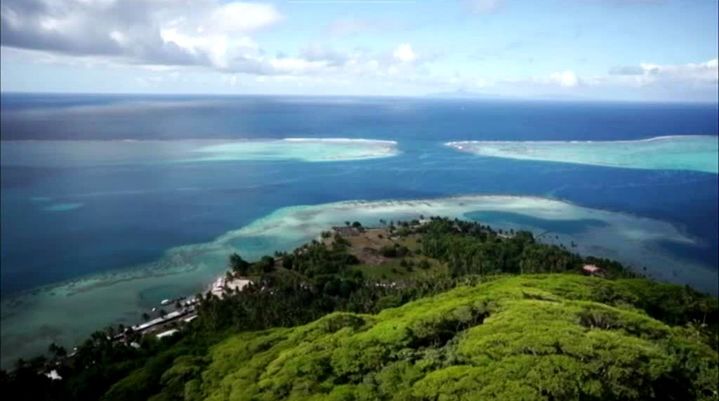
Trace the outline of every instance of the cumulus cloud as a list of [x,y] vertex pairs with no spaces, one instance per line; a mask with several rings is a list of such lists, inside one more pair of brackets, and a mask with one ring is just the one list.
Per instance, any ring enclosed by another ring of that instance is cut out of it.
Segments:
[[300,51],[300,56],[305,59],[311,61],[324,61],[329,66],[341,66],[348,62],[353,56],[353,55],[320,45],[314,44],[306,47]]
[[702,63],[692,63],[681,65],[662,65],[646,63],[640,64],[644,76],[650,77],[650,79],[668,79],[687,82],[712,83],[716,84],[718,80],[718,61],[716,58]]
[[411,63],[417,60],[417,55],[409,43],[402,43],[396,47],[393,53],[394,59],[402,63]]
[[224,3],[218,0],[139,0],[133,1],[111,0],[4,0],[0,9],[2,36],[2,46],[76,56],[97,57],[110,57],[129,63],[156,65],[200,65],[231,69],[237,60],[237,67],[247,66],[246,59],[257,58],[258,48],[249,34],[278,22],[282,17],[273,5],[247,2],[234,2]]
[[[136,79],[155,86],[160,79],[167,81],[194,74],[223,73],[220,80],[228,86],[247,85],[252,82],[289,83],[311,87],[318,85],[346,85],[365,90],[373,85],[380,90],[404,85],[412,91],[435,92],[455,88],[469,90],[484,89],[504,93],[576,95],[582,93],[598,93],[606,88],[620,92],[626,89],[658,98],[683,94],[685,98],[716,99],[717,79],[717,59],[696,63],[669,65],[646,63],[613,67],[605,74],[580,76],[575,70],[559,68],[552,74],[535,75],[530,65],[516,76],[505,76],[502,72],[485,74],[481,66],[473,62],[463,65],[434,54],[430,43],[418,53],[410,42],[414,40],[411,36],[404,39],[404,43],[377,41],[374,49],[342,47],[341,37],[369,31],[381,32],[392,26],[390,22],[349,19],[337,20],[324,28],[325,37],[290,54],[280,54],[264,48],[254,39],[259,31],[279,25],[285,18],[273,4],[248,1],[206,0],[2,0],[0,7],[1,50],[4,58],[23,62],[62,63],[86,67],[142,67]],[[463,0],[466,7],[476,13],[492,13],[502,8],[503,0]],[[512,41],[505,49],[484,59],[501,58],[517,61],[509,51],[527,44]],[[181,74],[169,75],[182,69]]]
[[615,81],[623,82],[643,86],[656,84],[709,85],[716,85],[719,80],[719,75],[718,60],[715,58],[705,62],[670,65],[665,65],[650,63],[643,63],[633,66],[621,66],[610,69],[609,73],[613,76]]
[[580,83],[578,76],[574,72],[570,70],[559,72],[551,74],[549,79],[553,83],[557,84],[562,87],[568,88],[575,87]]
[[[668,93],[687,94],[692,91],[705,97],[707,93],[714,93],[710,98],[716,98],[717,85],[719,84],[719,72],[718,61],[716,58],[705,62],[669,65],[650,63],[640,63],[636,65],[618,66],[611,68],[606,75],[598,75],[580,76],[572,70],[568,70],[552,73],[547,78],[535,77],[524,84],[545,86],[550,85],[566,88],[576,88],[580,87],[584,89],[613,88],[621,91],[621,88],[630,89],[641,89],[649,93]],[[521,79],[514,81],[506,81],[512,83],[523,82]]]
[[284,18],[272,4],[239,1],[205,0],[3,0],[1,10],[2,48],[35,51],[38,60],[73,63],[77,59],[85,63],[139,65],[156,70],[164,70],[182,67],[200,67],[230,74],[241,74],[286,76],[315,75],[321,77],[346,74],[362,77],[384,77],[406,73],[414,68],[418,58],[410,43],[402,43],[392,50],[372,52],[354,49],[340,51],[317,45],[307,46],[294,55],[272,54],[255,42],[253,36],[257,31],[276,25]]

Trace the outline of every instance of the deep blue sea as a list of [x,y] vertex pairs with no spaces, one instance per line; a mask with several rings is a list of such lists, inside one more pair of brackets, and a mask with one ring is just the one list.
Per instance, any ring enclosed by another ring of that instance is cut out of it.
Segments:
[[[671,135],[719,135],[717,105],[492,101],[407,98],[265,97],[50,95],[3,94],[1,112],[1,291],[6,299],[40,286],[130,267],[156,260],[172,247],[207,242],[289,205],[315,205],[348,200],[409,200],[485,194],[547,197],[590,208],[664,221],[695,240],[695,244],[661,243],[663,249],[678,259],[718,270],[718,174],[688,171],[646,170],[494,158],[456,152],[443,144],[449,141],[482,140],[516,141],[629,140]],[[398,155],[375,159],[320,162],[293,160],[234,160],[175,162],[173,146],[186,140],[279,139],[291,137],[312,138],[359,138],[397,141]],[[477,217],[511,219],[511,214],[497,212]],[[514,223],[542,225],[537,219],[522,217]],[[543,229],[557,229],[556,224],[546,223]],[[682,283],[680,268],[673,275]],[[148,142],[151,146],[123,146]],[[206,283],[187,283],[192,288]]]

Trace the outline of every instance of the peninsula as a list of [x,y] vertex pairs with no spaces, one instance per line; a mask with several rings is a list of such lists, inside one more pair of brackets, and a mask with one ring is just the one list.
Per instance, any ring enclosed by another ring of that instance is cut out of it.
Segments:
[[681,399],[717,400],[719,306],[716,298],[687,288],[643,279],[614,261],[577,255],[562,246],[542,243],[527,231],[498,231],[476,222],[424,217],[411,221],[383,221],[372,229],[351,221],[323,232],[317,239],[290,252],[278,252],[250,263],[237,254],[229,255],[228,272],[209,292],[182,300],[164,300],[159,316],[135,327],[112,327],[99,331],[69,353],[57,344],[50,347],[52,355],[19,362],[14,370],[1,373],[3,394],[32,394],[32,399],[171,400],[418,400]]

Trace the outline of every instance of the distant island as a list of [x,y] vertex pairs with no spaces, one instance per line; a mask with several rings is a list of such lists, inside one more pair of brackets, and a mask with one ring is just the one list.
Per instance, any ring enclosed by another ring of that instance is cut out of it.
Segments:
[[1,392],[12,399],[55,400],[479,400],[718,400],[719,350],[719,304],[717,298],[684,287],[647,280],[612,260],[580,256],[560,245],[544,244],[527,231],[501,231],[475,222],[423,216],[413,221],[383,221],[372,229],[351,221],[324,231],[317,239],[290,252],[278,252],[250,263],[237,254],[228,255],[228,271],[206,293],[164,301],[132,327],[111,327],[98,331],[71,351],[53,343],[45,356],[19,361],[14,369],[0,373]]

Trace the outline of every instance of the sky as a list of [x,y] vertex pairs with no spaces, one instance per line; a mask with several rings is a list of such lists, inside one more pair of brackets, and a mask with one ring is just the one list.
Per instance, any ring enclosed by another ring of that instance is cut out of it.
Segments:
[[5,92],[137,93],[149,94],[266,94],[406,96],[467,96],[526,99],[717,102],[718,0],[291,0],[268,2],[205,0],[1,0],[0,91]]

